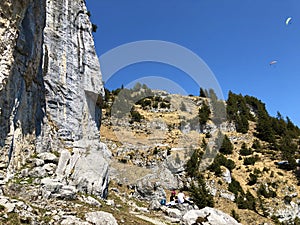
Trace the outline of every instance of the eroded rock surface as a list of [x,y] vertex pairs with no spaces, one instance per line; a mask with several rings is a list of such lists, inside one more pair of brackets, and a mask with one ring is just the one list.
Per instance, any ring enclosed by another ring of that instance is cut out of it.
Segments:
[[[36,0],[14,1],[10,0],[0,2],[0,33],[1,37],[0,50],[0,121],[1,179],[8,180],[18,173],[20,169],[25,167],[29,170],[23,170],[23,176],[31,176],[41,178],[50,176],[62,183],[62,188],[66,185],[72,185],[81,191],[105,197],[108,183],[108,165],[110,153],[106,146],[99,142],[101,118],[101,102],[104,94],[99,62],[95,51],[92,33],[92,26],[84,0],[67,1],[54,1]],[[35,164],[35,168],[29,168],[28,162]]]

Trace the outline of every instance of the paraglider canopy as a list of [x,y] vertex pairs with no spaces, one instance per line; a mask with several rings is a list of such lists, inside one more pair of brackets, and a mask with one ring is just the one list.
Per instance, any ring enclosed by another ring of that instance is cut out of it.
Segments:
[[289,25],[291,23],[291,19],[293,18],[289,17],[288,17],[285,22],[286,25]]
[[271,61],[269,64],[270,66],[277,63],[277,61],[275,60]]

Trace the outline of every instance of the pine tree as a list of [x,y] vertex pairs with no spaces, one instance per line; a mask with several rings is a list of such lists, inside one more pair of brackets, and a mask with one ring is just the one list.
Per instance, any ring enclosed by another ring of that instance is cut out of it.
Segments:
[[233,146],[230,140],[227,135],[225,135],[220,149],[219,151],[224,154],[232,154],[233,150]]
[[201,108],[200,108],[198,113],[200,125],[202,126],[206,124],[206,123],[209,119],[211,112],[209,107],[204,101],[203,104]]
[[204,98],[207,97],[205,92],[203,88],[200,88],[200,95],[199,96]]
[[191,186],[189,190],[191,194],[192,199],[197,206],[201,209],[207,206],[210,207],[214,207],[214,202],[213,197],[206,188],[206,184],[205,183],[202,175],[198,176],[196,184],[195,182],[191,182]]
[[187,173],[191,178],[196,177],[198,176],[199,162],[200,162],[199,155],[199,150],[195,149],[191,157],[187,162],[185,166],[185,170]]

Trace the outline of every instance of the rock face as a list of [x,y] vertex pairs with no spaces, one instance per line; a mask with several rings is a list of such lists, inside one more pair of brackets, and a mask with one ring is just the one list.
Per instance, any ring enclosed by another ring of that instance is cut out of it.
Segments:
[[96,194],[105,197],[108,180],[108,162],[110,154],[105,145],[99,142],[99,133],[101,117],[101,102],[104,94],[99,62],[94,47],[92,28],[84,0],[62,1],[30,0],[8,0],[0,2],[0,33],[1,37],[0,48],[0,146],[1,153],[0,164],[2,171],[1,178],[8,179],[19,169],[25,166],[28,158],[41,153],[50,152],[60,156],[53,165],[58,164],[53,178],[66,183],[86,192]]

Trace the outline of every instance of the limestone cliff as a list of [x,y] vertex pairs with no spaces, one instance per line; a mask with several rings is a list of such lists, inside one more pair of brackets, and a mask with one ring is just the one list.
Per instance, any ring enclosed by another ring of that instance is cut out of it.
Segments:
[[53,179],[73,185],[78,189],[86,192],[104,196],[108,181],[108,160],[110,154],[105,145],[99,142],[99,132],[101,117],[101,105],[103,93],[103,86],[99,63],[94,47],[92,28],[84,0],[67,0],[57,1],[35,0],[8,0],[0,2],[0,109],[0,121],[1,179],[6,180],[13,176],[19,169],[26,167],[29,158],[44,152],[51,152],[60,156]]

